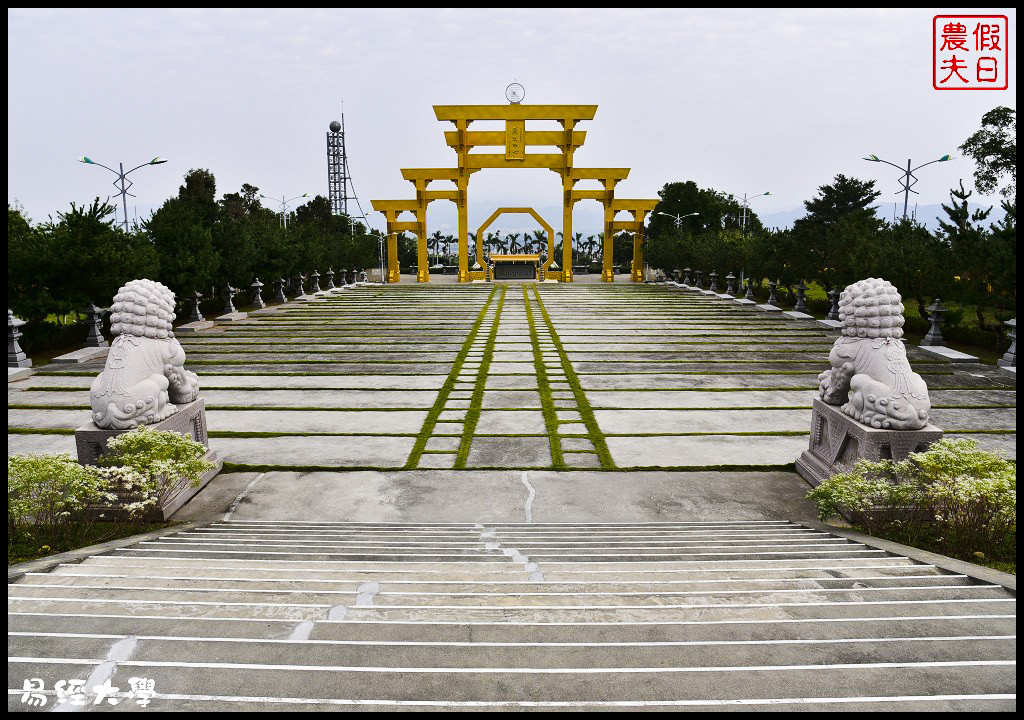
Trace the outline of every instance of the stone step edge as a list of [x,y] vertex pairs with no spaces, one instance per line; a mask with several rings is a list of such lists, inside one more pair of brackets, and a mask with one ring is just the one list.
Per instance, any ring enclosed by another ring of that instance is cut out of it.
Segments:
[[843,528],[823,523],[806,521],[801,524],[809,528],[826,532],[881,550],[893,555],[904,556],[921,563],[933,565],[941,569],[991,584],[1000,585],[1016,597],[1016,576],[1011,574],[880,538],[859,533],[847,528]]
[[[1010,574],[923,550],[824,523],[806,521],[794,524],[840,536],[872,548],[882,550],[892,555],[901,556],[957,574],[965,575],[987,583],[1000,585],[1016,596],[1016,576]],[[8,584],[15,582],[27,572],[47,572],[61,564],[78,563],[90,556],[103,554],[132,545],[145,540],[150,540],[207,525],[208,521],[195,521],[182,524],[169,533],[167,528],[94,545],[32,561],[8,567]]]
[[163,528],[119,539],[104,542],[26,562],[8,566],[8,584],[14,583],[28,572],[48,572],[62,564],[77,564],[91,556],[104,554],[148,540],[155,540],[164,536],[209,525],[209,521],[190,521],[171,528]]

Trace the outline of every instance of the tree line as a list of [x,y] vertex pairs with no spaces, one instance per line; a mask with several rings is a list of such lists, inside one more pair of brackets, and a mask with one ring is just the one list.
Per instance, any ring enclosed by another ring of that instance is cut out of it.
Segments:
[[126,230],[114,222],[114,207],[97,199],[91,205],[75,205],[42,223],[32,224],[17,207],[8,206],[8,307],[25,320],[36,323],[49,316],[75,313],[91,302],[104,307],[127,280],[142,277],[160,281],[172,289],[180,300],[198,291],[208,296],[219,293],[228,283],[245,291],[256,277],[269,286],[277,279],[318,271],[374,267],[378,264],[378,241],[374,233],[350,217],[332,215],[329,199],[319,195],[289,214],[283,224],[281,215],[260,205],[258,188],[244,183],[239,192],[216,197],[216,180],[207,169],[189,170],[177,195],[165,201],[145,222]]
[[765,229],[749,209],[745,228],[736,218],[736,199],[691,181],[665,184],[648,230],[646,262],[669,273],[685,267],[720,274],[743,272],[758,283],[770,279],[791,290],[801,282],[817,282],[826,289],[840,288],[865,277],[881,277],[892,282],[923,319],[928,317],[927,306],[937,297],[953,309],[950,319],[955,320],[968,308],[977,327],[1000,343],[1005,330],[1000,322],[1016,315],[1016,279],[1015,112],[1000,107],[983,116],[982,128],[959,148],[976,163],[975,188],[989,195],[1001,185],[1003,219],[991,223],[992,208],[971,210],[968,203],[973,194],[962,182],[951,190],[936,232],[910,218],[889,222],[876,216],[873,204],[880,194],[873,180],[861,180],[840,174],[818,188],[816,196],[804,202],[806,215],[784,230]]

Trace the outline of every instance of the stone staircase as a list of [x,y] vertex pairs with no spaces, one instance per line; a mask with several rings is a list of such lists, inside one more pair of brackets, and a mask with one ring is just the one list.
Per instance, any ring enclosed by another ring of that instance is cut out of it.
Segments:
[[[1006,710],[1015,708],[1015,598],[1009,591],[792,522],[726,522],[611,524],[393,524],[289,522],[218,522],[22,578],[9,587],[9,709],[48,709],[61,705],[53,690],[57,681],[78,678],[127,690],[129,677],[152,678],[156,695],[147,709],[188,711],[377,709],[462,710],[558,709],[627,710]],[[23,682],[31,678],[44,681],[45,708],[23,704]],[[93,704],[80,709],[134,709],[129,697],[117,708]]]

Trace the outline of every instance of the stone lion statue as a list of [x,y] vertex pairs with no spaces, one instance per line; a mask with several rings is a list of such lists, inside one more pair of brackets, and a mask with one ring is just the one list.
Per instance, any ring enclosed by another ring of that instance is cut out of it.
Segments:
[[882,279],[869,278],[850,285],[842,292],[838,307],[843,334],[834,344],[829,357],[832,368],[818,375],[820,398],[830,405],[841,405],[842,412],[867,425],[877,428],[915,430],[925,427],[928,423],[930,404],[927,386],[921,376],[911,370],[902,340],[904,320],[901,296],[893,285]]
[[187,403],[196,399],[199,391],[198,376],[184,368],[185,353],[171,330],[174,317],[174,293],[159,282],[141,279],[129,282],[119,290],[112,305],[111,330],[115,337],[111,345],[104,369],[91,385],[91,402],[93,422],[99,427],[106,429],[130,429],[143,424],[152,424],[165,419],[177,411],[176,403]]

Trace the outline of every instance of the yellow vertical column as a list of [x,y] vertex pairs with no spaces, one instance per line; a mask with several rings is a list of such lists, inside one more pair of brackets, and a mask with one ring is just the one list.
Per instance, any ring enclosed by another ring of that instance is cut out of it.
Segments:
[[612,228],[615,214],[612,208],[614,181],[605,179],[605,183],[604,218],[603,259],[602,282],[614,282],[613,256],[614,236]]
[[394,230],[394,225],[399,214],[398,212],[385,210],[384,212],[386,221],[386,254],[387,272],[386,281],[390,283],[393,282],[399,282],[400,278],[398,265],[397,250],[397,235]]
[[563,245],[562,274],[563,282],[573,282],[572,256],[572,214],[573,210],[572,191],[574,183],[567,171],[563,176]]
[[393,233],[388,235],[387,246],[388,278],[388,283],[396,283],[400,282],[400,271],[398,261],[398,235]]
[[632,272],[631,278],[632,282],[644,282],[643,271],[644,264],[643,241],[643,234],[642,227],[635,231],[634,238]]
[[470,282],[469,272],[468,231],[468,190],[469,174],[459,176],[457,181],[458,191],[458,249],[459,257],[458,282]]
[[417,212],[417,223],[418,227],[417,234],[418,251],[417,256],[417,282],[429,282],[429,263],[426,228],[426,208],[425,203],[421,203],[421,207]]
[[457,280],[461,283],[470,281],[469,269],[468,236],[468,191],[469,173],[466,166],[466,156],[468,152],[466,137],[469,121],[465,119],[457,119],[455,123],[457,135],[457,147],[459,176],[456,181],[458,193],[458,240],[459,266]]

